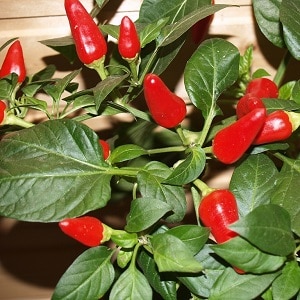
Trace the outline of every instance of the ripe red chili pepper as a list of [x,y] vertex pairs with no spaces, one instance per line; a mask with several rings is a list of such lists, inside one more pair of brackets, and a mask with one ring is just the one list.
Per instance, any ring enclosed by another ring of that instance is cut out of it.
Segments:
[[110,147],[109,143],[104,140],[99,139],[99,143],[102,149],[103,157],[105,161],[109,156],[110,154]]
[[[210,26],[213,20],[214,16],[214,14],[212,14],[200,20],[192,26],[191,30],[192,38],[193,42],[197,45],[201,43],[204,39],[208,32]],[[212,4],[214,4],[214,0],[212,0]]]
[[200,221],[206,226],[211,228],[211,232],[217,243],[222,243],[238,235],[227,227],[239,219],[237,203],[235,197],[232,192],[226,189],[217,189],[204,196],[200,203],[198,210]]
[[7,107],[4,101],[0,101],[0,125],[3,124],[4,120],[5,120],[6,110]]
[[183,99],[178,96],[170,91],[161,78],[154,74],[146,74],[144,81],[144,94],[147,105],[152,116],[156,123],[161,126],[167,128],[172,128],[177,126],[182,122],[186,115],[186,105]]
[[135,25],[132,21],[128,16],[124,16],[121,21],[120,28],[119,32],[118,45],[119,52],[122,57],[126,59],[134,59],[139,53],[141,49],[140,41]]
[[246,94],[237,102],[236,111],[237,117],[240,118],[245,115],[251,111],[256,108],[265,108],[265,106],[261,99],[251,94]]
[[65,0],[64,4],[66,12],[69,22],[76,49],[78,56],[82,63],[89,64],[104,57],[107,52],[107,43],[100,30],[94,21],[91,16],[80,2],[79,0]]
[[68,218],[63,220],[59,222],[59,226],[62,231],[67,235],[71,237],[85,245],[90,247],[94,247],[99,245],[110,238],[110,235],[105,234],[106,225],[104,225],[101,221],[94,217],[88,216],[82,216],[84,217],[72,218]]
[[254,96],[261,98],[277,98],[278,96],[278,88],[276,84],[271,80],[267,78],[256,78],[249,82],[246,88],[246,94],[250,93]]
[[0,78],[2,78],[10,74],[15,73],[18,75],[18,82],[21,83],[25,80],[26,76],[26,71],[23,53],[23,50],[21,44],[19,40],[17,40],[12,43],[7,52],[2,65],[0,72]]
[[266,118],[266,109],[262,108],[258,108],[253,110],[227,127],[221,130],[215,135],[212,146],[212,151],[218,160],[226,164],[230,164],[236,162],[247,150],[251,145],[259,132],[263,126]]
[[284,140],[290,137],[293,131],[293,126],[290,120],[288,113],[282,110],[278,110],[268,115],[262,128],[252,143],[256,145],[275,142]]

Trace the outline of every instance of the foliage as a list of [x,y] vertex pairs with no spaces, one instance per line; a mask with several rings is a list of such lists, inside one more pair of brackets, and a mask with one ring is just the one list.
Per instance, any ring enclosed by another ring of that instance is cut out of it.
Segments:
[[[143,0],[136,25],[142,48],[138,59],[131,61],[120,58],[115,42],[103,65],[96,64],[87,66],[94,69],[99,82],[92,88],[79,90],[76,78],[83,69],[74,70],[63,78],[54,78],[56,66],[50,65],[27,78],[23,84],[17,82],[15,73],[0,79],[0,98],[8,102],[9,113],[18,118],[19,123],[1,125],[0,158],[0,215],[28,222],[58,222],[66,218],[75,218],[100,210],[113,200],[117,188],[127,200],[131,196],[131,205],[122,230],[112,229],[111,243],[87,249],[72,264],[58,282],[52,299],[96,299],[104,297],[114,300],[131,299],[152,299],[154,294],[169,300],[178,298],[179,292],[188,294],[189,299],[300,299],[300,279],[299,253],[300,245],[300,216],[298,187],[300,176],[299,131],[295,130],[290,138],[282,142],[253,146],[233,165],[234,171],[228,187],[236,197],[239,211],[239,220],[229,227],[240,235],[222,244],[216,244],[208,228],[202,226],[197,214],[199,203],[210,188],[202,181],[206,172],[216,160],[211,145],[216,132],[237,120],[233,108],[229,116],[223,110],[224,105],[234,106],[245,90],[252,78],[267,76],[267,70],[252,70],[253,49],[250,44],[245,53],[241,53],[237,47],[223,38],[215,37],[207,39],[200,44],[187,62],[184,71],[184,84],[188,96],[187,107],[200,115],[203,120],[196,129],[191,127],[191,114],[176,128],[166,129],[156,125],[148,111],[139,108],[143,102],[143,80],[148,73],[163,74],[188,40],[189,29],[198,21],[229,6],[224,4],[211,5],[209,0]],[[300,0],[253,0],[254,17],[265,38],[276,47],[285,49],[285,54],[273,80],[279,87],[279,99],[263,99],[268,113],[280,109],[300,113],[300,85],[298,77],[284,83],[284,76],[288,72],[287,61],[292,58],[300,60]],[[111,152],[109,158],[104,160],[99,141],[100,135],[82,122],[100,116],[115,116],[124,112],[132,117],[133,122],[119,127],[109,141]],[[77,58],[72,38],[64,37],[41,42],[58,51],[72,62]],[[26,116],[32,109],[42,112],[47,120],[36,124],[26,123]],[[119,35],[119,25],[100,24],[102,32],[117,40]],[[185,218],[190,198],[193,203],[197,224],[185,224]],[[97,1],[94,11],[100,12],[106,1]],[[232,266],[244,270],[244,274],[237,273]],[[13,38],[0,48],[2,52]],[[43,93],[48,102],[38,97]]]

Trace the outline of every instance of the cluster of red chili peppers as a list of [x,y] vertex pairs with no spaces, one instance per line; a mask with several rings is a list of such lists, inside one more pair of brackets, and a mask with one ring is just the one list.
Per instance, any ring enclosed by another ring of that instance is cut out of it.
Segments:
[[236,108],[237,121],[221,130],[217,133],[213,141],[212,150],[217,159],[226,164],[230,164],[235,162],[241,158],[251,145],[258,145],[286,140],[290,137],[292,133],[299,125],[299,119],[298,114],[282,110],[277,110],[268,114],[262,98],[278,98],[278,87],[272,80],[265,78],[259,78],[251,80],[246,88],[245,94],[238,102]]

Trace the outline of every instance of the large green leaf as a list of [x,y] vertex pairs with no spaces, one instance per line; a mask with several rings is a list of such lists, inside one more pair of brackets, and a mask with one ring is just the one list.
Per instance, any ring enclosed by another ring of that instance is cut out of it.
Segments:
[[267,273],[275,271],[285,263],[287,257],[271,255],[263,252],[258,249],[245,240],[240,237],[235,237],[227,242],[220,244],[211,246],[215,253],[216,253],[232,265],[248,273],[257,273],[255,274]]
[[109,167],[103,159],[97,136],[91,129],[84,125],[71,120],[56,120],[45,122],[30,128],[5,137],[0,143],[0,215],[28,221],[38,221],[45,222],[58,221],[66,217],[75,217],[104,206],[110,198],[110,183],[111,175],[107,173]]
[[261,31],[270,42],[279,47],[285,47],[285,43],[284,41],[283,34],[282,25],[280,21],[280,7],[282,0],[263,0],[265,1],[257,0],[253,0],[252,2],[254,10],[254,14],[258,25]]
[[292,226],[292,230],[300,237],[300,210],[298,188],[300,180],[300,160],[285,159],[286,161],[282,168],[278,177],[274,192],[272,195],[271,202],[275,204],[279,205],[289,212],[291,218]]
[[114,279],[115,272],[110,260],[113,253],[111,250],[103,246],[98,247],[94,247],[87,250],[76,259],[60,279],[55,289],[52,300],[81,300],[83,299],[96,300],[102,297],[110,287]]
[[172,222],[177,222],[182,220],[185,215],[186,211],[186,200],[185,193],[183,187],[179,186],[174,186],[162,183],[170,175],[171,171],[167,166],[161,163],[153,161],[147,165],[144,169],[139,172],[137,176],[139,187],[141,193],[144,198],[156,199],[167,203],[172,209],[173,214],[169,215],[165,220]]
[[240,300],[238,299],[249,300],[254,299],[262,293],[272,282],[278,275],[277,273],[266,274],[258,276],[258,275],[247,274],[241,275],[237,274],[232,268],[227,268],[223,273],[217,280],[213,286],[210,295],[209,300]]
[[232,225],[230,225],[230,228],[245,238],[261,250],[271,254],[282,256],[286,256],[292,253],[295,249],[295,243],[291,229],[291,224],[290,217],[287,211],[278,205],[272,204],[267,204],[265,205],[261,205],[257,207],[251,212]]
[[240,165],[236,167],[233,173],[230,184],[230,188],[236,197],[238,204],[239,212],[240,216],[244,216],[254,209],[256,207],[260,205],[269,203],[278,172],[276,167],[270,158],[262,153],[257,155],[251,155],[244,161]]
[[284,40],[291,54],[298,60],[300,60],[300,25],[299,21],[300,17],[300,0],[283,0],[280,9],[280,19],[283,25]]
[[236,81],[239,75],[239,63],[240,55],[238,50],[234,45],[227,41],[219,38],[212,38],[203,42],[198,48],[187,63],[184,73],[184,81],[187,92],[193,104],[202,111],[204,118],[211,117],[221,113],[216,104],[217,100],[221,94],[223,92]]

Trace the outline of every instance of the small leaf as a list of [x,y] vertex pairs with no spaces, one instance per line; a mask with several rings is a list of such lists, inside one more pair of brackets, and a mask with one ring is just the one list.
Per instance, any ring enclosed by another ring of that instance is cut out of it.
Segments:
[[203,247],[209,236],[210,232],[208,228],[202,227],[195,225],[182,225],[171,228],[167,233],[172,235],[178,238],[195,254],[199,252],[202,247]]
[[239,165],[234,170],[230,183],[230,189],[234,194],[237,200],[240,216],[245,216],[256,207],[260,205],[269,203],[270,199],[278,173],[277,169],[272,160],[267,156],[263,154],[251,155]]
[[160,272],[188,272],[195,273],[200,272],[203,268],[201,264],[195,259],[191,250],[185,245],[183,241],[176,237],[167,233],[154,235],[151,241],[152,246],[153,250],[154,259],[157,265]]
[[125,231],[121,230],[113,230],[111,237],[111,240],[117,245],[123,248],[131,248],[135,246],[138,242],[138,237],[136,233],[129,233]]
[[272,282],[278,275],[277,273],[266,274],[258,276],[259,275],[246,274],[240,275],[236,273],[233,269],[227,268],[217,280],[213,286],[210,295],[209,300],[222,300],[245,299],[254,299],[262,293]]
[[147,154],[147,151],[141,147],[137,145],[133,144],[125,144],[127,145],[123,145],[119,146],[113,150],[111,154],[110,153],[109,161],[113,164],[117,163],[122,162],[136,158],[141,156]]
[[206,160],[206,156],[204,150],[200,147],[193,147],[188,155],[186,159],[177,166],[172,173],[164,182],[164,183],[176,185],[181,185],[189,183],[198,178],[203,171],[205,167]]
[[278,205],[272,204],[267,204],[265,205],[261,205],[257,207],[251,212],[241,219],[230,226],[230,228],[248,240],[263,251],[272,254],[282,256],[286,256],[292,253],[295,248],[295,243],[291,229],[291,224],[290,217],[287,211]]
[[203,41],[187,63],[184,72],[184,81],[187,92],[193,104],[199,109],[200,109],[205,119],[209,116],[214,116],[221,113],[219,109],[216,105],[217,100],[221,94],[223,92],[236,81],[239,75],[239,63],[240,55],[238,50],[234,45],[227,41],[219,38],[214,38]]
[[258,249],[245,240],[239,237],[235,237],[227,242],[220,244],[211,246],[215,253],[216,253],[232,265],[248,273],[257,273],[255,274],[267,273],[275,271],[285,263],[286,257],[271,255],[262,252]]
[[292,299],[295,294],[300,290],[300,268],[297,262],[295,261],[290,261],[289,263],[288,261],[282,271],[282,274],[275,279],[272,285],[273,297],[274,300],[291,299]]
[[60,279],[55,289],[52,300],[81,300],[83,299],[96,300],[102,297],[110,287],[114,279],[114,268],[110,261],[113,252],[108,248],[101,246],[99,247],[94,247],[87,250],[76,259]]
[[[137,269],[133,266],[130,265],[128,269],[123,272],[113,286],[109,296],[109,300],[124,299],[135,299],[152,300],[152,290],[147,280],[143,274]],[[89,298],[84,298],[87,299]]]
[[162,296],[164,300],[177,300],[176,286],[176,282],[171,274],[162,273],[158,272],[157,266],[152,256],[147,252],[143,249],[138,257],[138,263],[144,274],[154,290]]
[[139,232],[144,230],[150,227],[164,216],[167,212],[171,211],[171,206],[167,203],[156,199],[150,198],[136,198],[131,202],[131,206],[130,211],[126,219],[127,223],[125,229],[130,232]]

